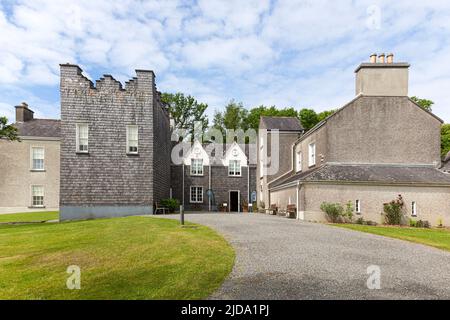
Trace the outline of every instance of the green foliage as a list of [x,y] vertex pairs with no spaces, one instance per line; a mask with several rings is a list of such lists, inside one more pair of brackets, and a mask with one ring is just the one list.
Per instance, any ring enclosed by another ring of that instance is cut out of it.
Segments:
[[274,106],[268,107],[261,105],[261,106],[253,108],[249,111],[246,121],[248,127],[257,131],[259,128],[260,117],[265,116],[272,117],[279,116],[290,117],[294,117],[298,118],[298,112],[292,107],[288,108],[278,109]]
[[299,113],[300,121],[302,125],[305,130],[308,130],[315,126],[319,121],[319,119],[317,114],[313,109],[309,109],[303,108],[305,109],[301,109]]
[[432,112],[432,106],[434,103],[433,101],[426,99],[422,99],[415,96],[411,97],[412,102],[413,101],[417,104],[422,108],[427,111]]
[[176,128],[181,129],[187,129],[190,134],[192,134],[194,130],[194,122],[199,120],[202,124],[202,129],[205,130],[208,126],[208,119],[205,113],[208,105],[203,103],[199,103],[195,98],[190,95],[186,96],[182,93],[178,93],[174,94],[170,93],[163,93],[161,96],[161,101],[167,106],[172,117],[174,119]]
[[323,111],[317,114],[317,116],[318,122],[319,122],[325,119],[336,112],[338,110],[325,110],[327,111]]
[[340,222],[340,221],[343,216],[344,209],[341,204],[337,203],[331,203],[323,202],[320,207],[322,211],[326,214],[329,221],[333,223],[335,223]]
[[160,206],[163,207],[168,208],[171,213],[175,212],[178,209],[180,205],[178,199],[168,198],[166,199],[162,199],[160,202]]
[[2,116],[1,118],[0,116],[0,139],[5,139],[11,141],[20,141],[20,139],[18,136],[18,129],[11,125],[6,124],[8,123],[8,119],[7,118]]
[[233,100],[231,100],[225,108],[225,110],[223,113],[218,111],[215,112],[213,124],[215,128],[222,129],[231,129],[235,130],[240,129],[246,130],[247,126],[246,117],[247,119],[248,110],[244,108],[243,104],[240,101],[239,103]]
[[346,207],[344,215],[351,223],[353,221],[354,211],[354,209],[352,201],[348,201],[346,204]]
[[444,158],[446,156],[449,151],[450,153],[450,124],[443,124],[441,128],[441,154]]
[[389,225],[401,225],[404,219],[404,202],[401,195],[398,195],[397,199],[391,201],[391,202],[383,204],[385,219],[385,223]]

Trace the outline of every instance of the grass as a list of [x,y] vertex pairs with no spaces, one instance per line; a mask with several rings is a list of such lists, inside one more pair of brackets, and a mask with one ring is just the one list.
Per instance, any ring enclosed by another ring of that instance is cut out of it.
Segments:
[[5,214],[0,214],[0,223],[17,222],[35,222],[39,221],[58,220],[59,218],[59,213],[57,212],[31,212],[27,213],[23,213]]
[[[224,239],[211,229],[200,225],[195,228],[181,228],[177,221],[173,220],[144,217],[128,217],[122,218],[93,220],[73,222],[26,225],[0,225],[0,299],[201,299],[207,297],[219,287],[232,268],[235,256],[232,248]],[[81,268],[81,290],[67,290],[66,282],[69,276],[66,269],[73,264]]]
[[450,251],[450,231],[446,229],[442,229],[432,228],[428,229],[424,228],[402,227],[392,226],[372,226],[353,224],[334,224],[334,225],[345,228],[358,231],[384,236],[400,239],[408,241],[427,245],[448,251]]

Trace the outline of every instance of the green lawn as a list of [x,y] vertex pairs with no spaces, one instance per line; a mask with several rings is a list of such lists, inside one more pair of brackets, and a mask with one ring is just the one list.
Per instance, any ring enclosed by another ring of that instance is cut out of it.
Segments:
[[[234,262],[234,252],[230,245],[214,231],[204,226],[181,228],[177,221],[147,217],[128,217],[122,218],[93,220],[74,222],[37,224],[31,225],[0,225],[0,299],[198,299],[205,298],[217,289],[231,270]],[[69,265],[78,265],[81,269],[81,290],[70,290],[65,286],[69,276],[66,272]]]
[[400,239],[423,244],[450,251],[450,231],[446,229],[438,229],[434,228],[430,229],[420,228],[387,226],[372,226],[353,224],[334,224],[337,226],[359,231],[364,232]]
[[5,214],[0,214],[0,223],[15,222],[34,222],[39,221],[58,220],[59,218],[59,213],[57,212],[31,212],[27,213],[23,213]]

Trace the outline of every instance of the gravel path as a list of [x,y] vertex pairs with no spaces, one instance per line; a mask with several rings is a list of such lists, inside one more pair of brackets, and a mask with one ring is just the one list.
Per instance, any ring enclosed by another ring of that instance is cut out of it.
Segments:
[[[186,220],[212,227],[225,236],[235,249],[237,254],[235,266],[229,277],[211,299],[435,299],[450,298],[450,253],[434,248],[408,242],[330,226],[258,214],[186,214]],[[367,268],[372,265],[379,265],[381,273],[381,289],[367,289],[368,277]]]

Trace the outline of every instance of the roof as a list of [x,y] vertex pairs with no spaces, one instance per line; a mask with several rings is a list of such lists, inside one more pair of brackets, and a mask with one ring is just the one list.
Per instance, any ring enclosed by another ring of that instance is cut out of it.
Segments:
[[357,68],[355,71],[355,73],[359,71],[362,68],[409,68],[410,66],[410,64],[403,62],[397,62],[395,63],[361,63]]
[[303,131],[303,127],[302,127],[298,118],[294,117],[270,117],[262,116],[260,121],[262,122],[265,129],[270,130],[277,129],[281,131]]
[[450,185],[450,175],[430,166],[416,166],[412,165],[406,166],[399,165],[367,164],[362,165],[342,164],[326,164],[312,170],[291,175],[283,180],[276,181],[269,186],[272,188],[297,181],[304,182],[324,182],[328,181],[339,182],[362,182],[404,184],[427,184]]
[[52,119],[34,119],[24,122],[18,122],[13,125],[19,130],[19,136],[48,137],[60,138],[61,134],[61,121]]

